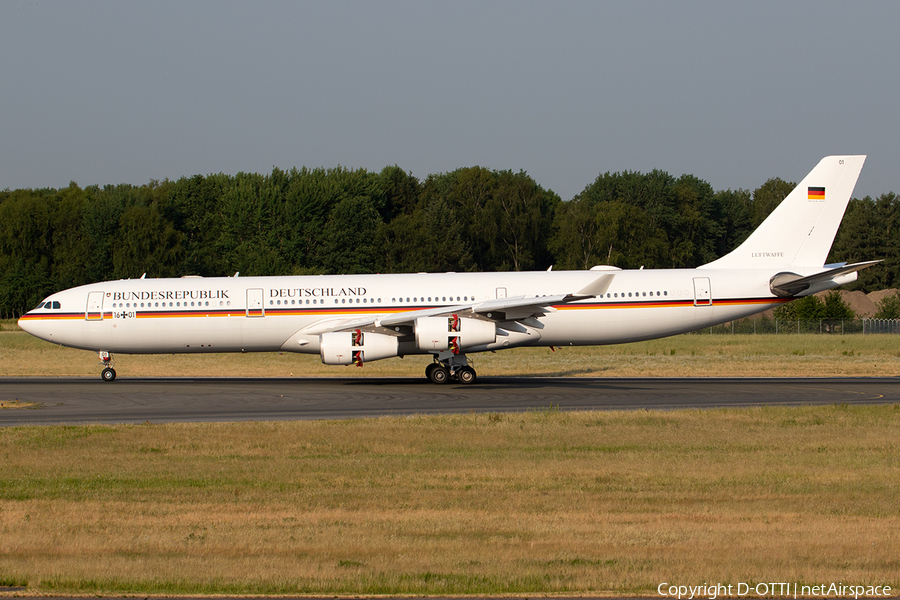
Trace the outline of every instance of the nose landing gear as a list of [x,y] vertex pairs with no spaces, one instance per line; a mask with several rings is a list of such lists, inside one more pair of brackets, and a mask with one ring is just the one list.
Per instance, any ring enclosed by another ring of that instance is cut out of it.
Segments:
[[104,367],[101,372],[101,379],[108,382],[115,380],[116,376],[116,372],[112,366],[114,362],[110,353],[105,351],[99,351],[100,364]]

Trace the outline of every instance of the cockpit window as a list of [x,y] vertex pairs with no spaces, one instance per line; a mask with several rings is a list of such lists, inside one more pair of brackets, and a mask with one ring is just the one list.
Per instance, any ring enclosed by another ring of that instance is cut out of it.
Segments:
[[45,302],[41,302],[36,306],[34,310],[37,310],[43,308],[45,304]]
[[60,302],[58,301],[53,301],[52,304],[52,308],[55,309],[60,309],[61,307]]

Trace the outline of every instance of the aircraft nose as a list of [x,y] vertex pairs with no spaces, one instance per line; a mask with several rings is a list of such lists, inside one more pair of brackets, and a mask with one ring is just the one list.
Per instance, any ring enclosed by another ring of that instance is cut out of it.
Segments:
[[49,330],[48,324],[31,313],[25,313],[17,322],[20,328],[24,331],[36,337],[50,341],[52,334]]
[[29,333],[32,333],[31,329],[31,325],[28,319],[29,313],[28,313],[19,318],[17,322],[18,326],[23,330]]

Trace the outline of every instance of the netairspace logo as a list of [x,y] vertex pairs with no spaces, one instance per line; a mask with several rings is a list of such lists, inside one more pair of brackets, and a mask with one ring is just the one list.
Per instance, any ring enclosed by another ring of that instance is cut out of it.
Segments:
[[892,587],[886,586],[846,585],[842,583],[825,583],[817,585],[806,585],[788,582],[748,583],[740,582],[736,584],[706,584],[694,586],[677,585],[664,582],[658,585],[657,590],[660,596],[682,600],[704,599],[711,600],[726,597],[781,598],[878,598],[891,597]]

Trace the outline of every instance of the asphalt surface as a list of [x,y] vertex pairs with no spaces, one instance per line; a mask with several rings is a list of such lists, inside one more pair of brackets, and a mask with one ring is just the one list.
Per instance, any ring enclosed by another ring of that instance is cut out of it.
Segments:
[[[134,379],[122,377],[111,383],[92,378],[52,379],[0,379],[0,426],[98,423],[197,422],[334,419],[397,415],[481,412],[514,412],[548,409],[571,410],[653,410],[774,405],[851,404],[900,404],[900,378],[827,378],[805,379],[777,378],[561,378],[483,377],[471,385],[432,385],[423,379],[387,378],[182,378]],[[32,408],[8,408],[16,403],[34,403]]]

